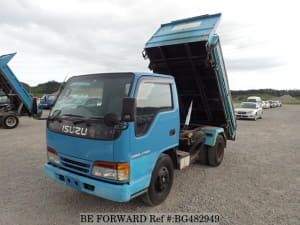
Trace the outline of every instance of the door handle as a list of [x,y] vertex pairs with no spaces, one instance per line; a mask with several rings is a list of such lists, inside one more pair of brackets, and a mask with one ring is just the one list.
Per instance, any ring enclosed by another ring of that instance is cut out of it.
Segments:
[[169,132],[170,137],[171,136],[174,136],[176,132],[176,130],[175,129],[171,129]]

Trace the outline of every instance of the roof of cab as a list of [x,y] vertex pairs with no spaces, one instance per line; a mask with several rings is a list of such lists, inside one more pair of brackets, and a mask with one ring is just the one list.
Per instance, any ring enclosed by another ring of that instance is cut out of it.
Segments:
[[128,75],[134,75],[135,78],[139,78],[143,76],[161,77],[170,78],[174,79],[172,75],[162,74],[155,73],[143,72],[114,72],[110,73],[100,73],[90,74],[76,75],[69,78],[68,80],[74,79],[85,76],[93,76],[110,75]]
[[146,72],[136,72],[134,73],[137,78],[141,77],[142,76],[150,76],[161,77],[172,78],[173,80],[173,76],[165,74],[152,73]]

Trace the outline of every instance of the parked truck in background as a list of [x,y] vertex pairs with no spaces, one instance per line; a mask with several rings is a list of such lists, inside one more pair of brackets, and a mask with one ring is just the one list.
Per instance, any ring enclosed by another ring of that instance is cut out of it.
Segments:
[[258,103],[262,108],[263,103],[261,97],[257,96],[250,96],[247,98],[247,102],[253,102]]
[[47,94],[43,96],[42,96],[38,105],[39,108],[42,109],[51,109],[55,103],[56,99],[56,94]]
[[162,25],[146,44],[143,57],[150,59],[149,67],[154,73],[110,73],[75,76],[69,79],[54,105],[47,121],[47,151],[48,161],[45,165],[45,171],[47,175],[56,181],[87,193],[115,201],[124,202],[141,195],[145,202],[151,205],[157,205],[166,199],[171,189],[174,177],[174,169],[182,169],[197,161],[217,167],[222,162],[227,140],[234,140],[236,135],[236,123],[219,38],[215,33],[215,29],[220,18],[220,14],[202,16],[175,21]]
[[19,116],[32,116],[37,117],[41,115],[41,111],[37,109],[36,101],[34,99],[27,91],[24,87],[21,82],[19,82],[17,78],[7,64],[14,57],[15,53],[9,54],[0,56],[0,99],[4,102],[0,103],[0,126],[5,128],[10,129],[17,127],[19,123]]

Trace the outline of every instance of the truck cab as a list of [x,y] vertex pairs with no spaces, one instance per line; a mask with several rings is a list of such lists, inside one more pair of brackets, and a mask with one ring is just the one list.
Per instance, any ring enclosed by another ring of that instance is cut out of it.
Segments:
[[163,24],[146,44],[143,57],[150,59],[149,67],[154,73],[138,73],[134,72],[126,73],[104,73],[76,76],[70,78],[58,97],[47,121],[47,151],[48,161],[45,165],[45,171],[47,175],[56,181],[93,195],[120,202],[128,201],[134,197],[141,196],[148,205],[158,205],[166,199],[172,187],[174,175],[174,169],[184,169],[194,162],[199,162],[218,167],[222,162],[227,140],[234,140],[236,135],[236,125],[226,73],[219,42],[218,36],[214,35],[214,30],[221,14],[215,14],[174,21],[168,24]]
[[57,96],[53,94],[48,94],[43,96],[42,96],[40,100],[39,107],[41,109],[51,109],[53,106],[56,100],[56,98]]
[[[113,73],[111,74],[96,74],[74,77],[69,80],[58,98],[47,122],[47,143],[49,163],[45,165],[47,174],[58,181],[99,196],[117,201],[128,201],[134,196],[146,190],[149,185],[153,168],[160,154],[178,146],[180,129],[178,99],[174,78],[168,75],[144,73]],[[95,98],[101,99],[101,105],[96,104],[81,104]],[[125,111],[134,112],[129,114]]]

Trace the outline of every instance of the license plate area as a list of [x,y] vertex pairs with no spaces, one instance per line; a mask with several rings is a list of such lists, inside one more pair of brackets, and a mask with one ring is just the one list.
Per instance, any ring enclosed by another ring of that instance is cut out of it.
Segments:
[[65,176],[65,182],[67,185],[79,190],[81,190],[81,185],[80,181],[71,177]]

